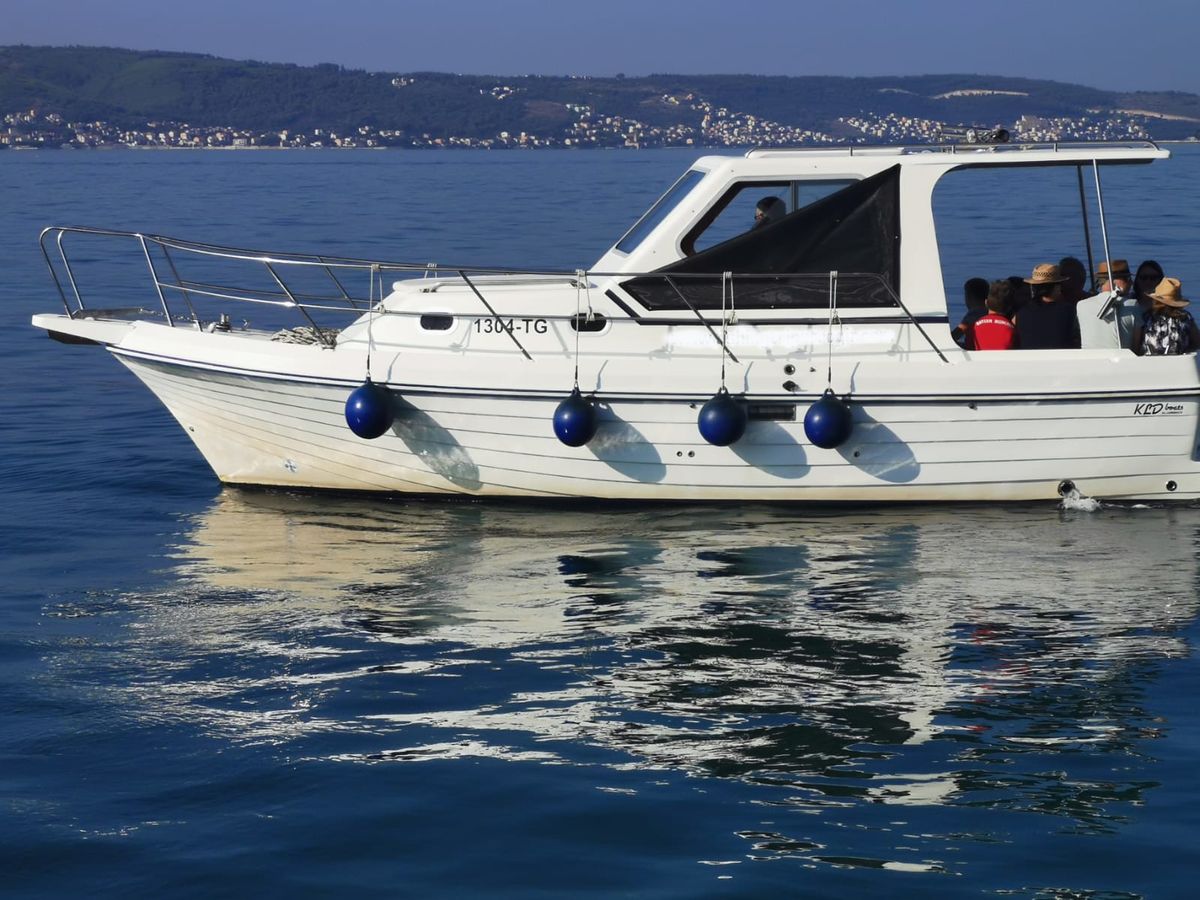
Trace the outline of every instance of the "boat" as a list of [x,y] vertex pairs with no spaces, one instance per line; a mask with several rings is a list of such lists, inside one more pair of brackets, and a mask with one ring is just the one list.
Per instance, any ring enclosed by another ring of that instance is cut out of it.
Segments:
[[[589,270],[533,271],[396,262],[234,248],[144,233],[56,225],[42,231],[41,248],[65,311],[33,316],[33,323],[61,342],[102,345],[158,396],[224,484],[429,495],[648,501],[918,502],[1055,500],[1065,495],[1146,501],[1200,498],[1197,355],[1140,358],[1127,349],[969,351],[953,341],[932,209],[934,188],[951,171],[1075,167],[1086,227],[1085,179],[1093,182],[1104,258],[1109,257],[1100,170],[1167,159],[1170,153],[1150,142],[1131,143],[953,145],[751,150],[743,156],[702,156]],[[149,274],[144,293],[87,302],[71,249],[83,241],[124,244]],[[770,217],[750,228],[755,200],[775,196]]]

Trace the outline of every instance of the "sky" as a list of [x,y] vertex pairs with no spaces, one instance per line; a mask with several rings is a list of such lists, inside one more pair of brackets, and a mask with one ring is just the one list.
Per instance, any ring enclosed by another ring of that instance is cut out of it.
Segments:
[[324,62],[373,71],[435,71],[481,74],[615,75],[741,73],[771,75],[889,75],[975,73],[1051,79],[1115,90],[1178,90],[1200,93],[1200,0],[1002,0],[980,3],[969,0],[607,0],[207,0],[179,3],[169,0],[0,0],[0,44],[98,45],[205,53],[223,57],[308,65]]

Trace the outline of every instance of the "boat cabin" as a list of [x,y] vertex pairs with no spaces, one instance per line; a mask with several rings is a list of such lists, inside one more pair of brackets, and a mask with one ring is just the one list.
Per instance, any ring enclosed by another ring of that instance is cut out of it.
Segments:
[[[754,150],[741,157],[712,156],[700,158],[593,267],[593,272],[612,273],[608,297],[642,320],[671,319],[696,310],[719,310],[733,293],[739,310],[751,310],[761,321],[802,320],[829,308],[829,273],[838,272],[838,307],[855,309],[855,317],[893,319],[899,311],[918,322],[947,322],[948,306],[934,215],[934,193],[945,174],[966,169],[1066,167],[1078,172],[1080,208],[1092,266],[1109,255],[1100,169],[1114,165],[1145,164],[1170,155],[1150,142],[1093,144],[886,147],[797,150]],[[783,214],[771,219],[755,219],[755,208],[766,199]],[[1089,197],[1099,215],[1094,232],[1089,226]],[[1048,259],[1013,260],[1021,269]],[[1093,235],[1101,240],[1099,252],[1093,256]]]

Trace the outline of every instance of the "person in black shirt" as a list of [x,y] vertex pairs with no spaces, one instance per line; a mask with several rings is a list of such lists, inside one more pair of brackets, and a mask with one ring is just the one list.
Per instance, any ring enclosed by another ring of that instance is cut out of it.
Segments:
[[782,199],[776,196],[765,196],[756,203],[753,229],[769,225],[785,216],[787,212],[786,205]]
[[1005,314],[1012,319],[1031,299],[1031,288],[1020,275],[1013,275],[1006,279],[1011,287],[1010,306]]
[[977,349],[971,345],[970,336],[974,323],[988,312],[987,302],[990,286],[985,279],[976,277],[967,280],[964,284],[964,304],[966,308],[966,313],[953,333],[954,340],[962,347],[969,350]]
[[1077,315],[1074,304],[1066,301],[1063,295],[1063,286],[1067,279],[1062,273],[1059,266],[1045,262],[1035,267],[1030,278],[1024,279],[1032,290],[1032,300],[1019,311],[1015,319],[1019,346],[1023,349],[1059,349],[1078,348],[1080,344]]
[[1153,303],[1149,296],[1165,276],[1162,266],[1156,260],[1145,260],[1137,268],[1133,284],[1135,297],[1141,314],[1151,310]]
[[1059,263],[1060,274],[1066,279],[1063,286],[1064,299],[1071,304],[1077,303],[1087,295],[1086,286],[1088,274],[1082,262],[1077,258],[1070,255],[1061,259]]

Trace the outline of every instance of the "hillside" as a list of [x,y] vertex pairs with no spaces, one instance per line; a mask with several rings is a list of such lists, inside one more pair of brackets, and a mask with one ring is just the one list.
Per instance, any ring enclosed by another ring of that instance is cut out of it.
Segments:
[[[326,64],[309,67],[231,60],[192,54],[132,51],[112,48],[0,46],[0,116],[30,110],[58,113],[66,123],[103,121],[119,128],[138,128],[153,122],[187,123],[195,127],[244,129],[247,133],[331,131],[392,134],[398,143],[456,139],[489,141],[504,133],[542,136],[550,143],[616,144],[632,133],[643,143],[713,143],[711,126],[716,119],[728,120],[719,143],[771,143],[872,137],[873,122],[909,119],[938,123],[1013,124],[1023,119],[1108,121],[1133,124],[1155,139],[1190,137],[1200,128],[1200,96],[1173,92],[1120,94],[1071,84],[983,75],[939,75],[859,78],[732,75],[656,75],[634,78],[454,75],[441,73],[369,73]],[[620,128],[588,128],[604,120],[618,119]]]

